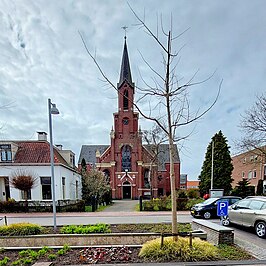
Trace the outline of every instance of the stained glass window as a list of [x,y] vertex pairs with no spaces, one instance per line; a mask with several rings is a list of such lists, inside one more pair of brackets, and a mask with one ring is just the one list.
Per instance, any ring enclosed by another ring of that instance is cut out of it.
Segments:
[[131,149],[129,145],[125,145],[124,147],[123,145],[122,152],[122,171],[131,171]]

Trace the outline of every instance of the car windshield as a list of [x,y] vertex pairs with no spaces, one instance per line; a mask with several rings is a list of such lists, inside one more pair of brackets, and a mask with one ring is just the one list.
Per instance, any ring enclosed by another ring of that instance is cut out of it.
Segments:
[[213,203],[219,199],[220,198],[210,198],[201,203],[204,205],[208,205]]

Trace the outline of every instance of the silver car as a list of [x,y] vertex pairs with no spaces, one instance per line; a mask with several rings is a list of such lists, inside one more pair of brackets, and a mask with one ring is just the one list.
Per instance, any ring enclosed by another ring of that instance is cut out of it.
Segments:
[[249,197],[239,201],[228,208],[228,216],[223,219],[222,220],[223,225],[227,226],[231,223],[236,224],[243,226],[249,227],[253,227],[258,237],[265,238],[266,236],[266,197],[258,196]]

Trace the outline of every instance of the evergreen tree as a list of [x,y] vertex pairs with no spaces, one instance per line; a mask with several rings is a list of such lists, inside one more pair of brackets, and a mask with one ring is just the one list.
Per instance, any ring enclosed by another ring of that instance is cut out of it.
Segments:
[[214,142],[214,147],[213,170],[213,189],[224,189],[224,195],[228,195],[232,189],[232,185],[231,184],[233,180],[231,176],[233,168],[232,160],[230,154],[229,148],[230,148],[227,144],[227,140],[221,131],[221,130],[213,136],[212,139],[207,148],[207,151],[205,155],[205,158],[199,178],[200,182],[199,185],[199,189],[202,196],[206,193],[209,193],[209,189],[211,188],[211,182],[212,160],[212,142]]
[[242,178],[237,184],[237,185],[232,192],[233,195],[236,195],[241,197],[244,198],[248,196],[254,196],[255,194],[255,187],[251,185],[247,178]]

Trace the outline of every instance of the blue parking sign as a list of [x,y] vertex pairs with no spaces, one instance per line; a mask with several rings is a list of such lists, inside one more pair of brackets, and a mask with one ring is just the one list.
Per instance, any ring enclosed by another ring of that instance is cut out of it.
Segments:
[[228,201],[218,201],[217,210],[217,216],[227,216],[228,214],[228,205],[229,207]]

